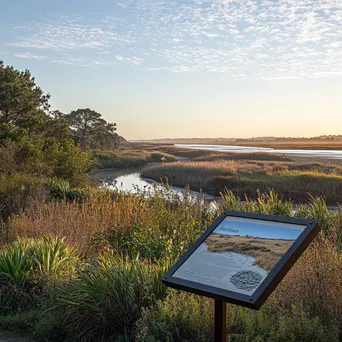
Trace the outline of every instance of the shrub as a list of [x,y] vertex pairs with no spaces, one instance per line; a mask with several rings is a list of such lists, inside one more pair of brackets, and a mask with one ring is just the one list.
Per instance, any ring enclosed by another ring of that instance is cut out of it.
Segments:
[[35,310],[29,310],[31,311],[17,313],[4,316],[0,316],[0,330],[12,331],[21,332],[30,332],[33,330],[39,319],[39,311]]
[[4,312],[19,311],[30,306],[35,306],[37,301],[37,296],[41,294],[45,286],[50,284],[62,276],[69,279],[73,274],[75,270],[75,264],[77,260],[76,250],[66,245],[62,239],[44,236],[36,240],[24,238],[20,238],[12,244],[4,246],[0,249],[0,313]]
[[40,308],[24,312],[20,312],[4,316],[0,316],[0,330],[25,333],[32,335],[35,341],[46,341],[55,342],[67,340],[67,333],[60,316],[56,312],[43,310]]
[[0,175],[0,218],[6,219],[12,213],[17,213],[27,208],[30,201],[34,198],[43,198],[45,194],[44,187],[44,179],[40,179],[34,176],[25,174],[15,173],[9,176]]
[[198,297],[181,292],[170,290],[167,298],[163,301],[158,301],[155,308],[144,310],[142,317],[137,324],[136,329],[136,341],[141,342],[173,342],[180,341],[189,342],[193,341],[202,342],[206,342],[213,341],[214,317],[213,306],[210,299],[203,297]]
[[92,166],[91,153],[82,151],[78,146],[75,146],[72,140],[67,141],[62,144],[56,140],[52,140],[48,145],[45,152],[47,161],[49,165],[49,176],[65,180],[67,180],[73,187],[82,186],[90,183],[89,175],[85,173],[90,170]]
[[[189,341],[208,342],[213,341],[214,320],[213,303],[212,299],[192,295],[182,292],[171,291],[165,301],[159,301],[154,309],[145,310],[141,320],[137,324],[136,340],[142,342],[168,342]],[[316,317],[312,319],[302,311],[293,307],[289,313],[279,312],[275,314],[269,314],[266,309],[259,311],[252,311],[228,304],[227,320],[227,331],[229,341],[253,342],[262,341],[282,342],[295,341],[309,342],[338,341],[338,329],[333,325],[325,328]]]
[[60,308],[68,329],[78,338],[82,340],[99,340],[110,337],[118,339],[123,338],[129,339],[132,335],[132,330],[136,322],[140,318],[142,308],[149,307],[154,304],[156,300],[164,298],[166,290],[159,280],[165,270],[164,266],[152,265],[138,260],[132,261],[107,255],[99,258],[95,265],[88,265],[84,271],[80,272],[78,280],[59,287],[59,294]]
[[73,202],[74,201],[79,202],[85,199],[85,191],[81,189],[79,189],[71,188],[70,185],[68,181],[55,178],[51,178],[53,179],[50,179],[47,185],[48,197],[50,200],[65,200],[69,202]]

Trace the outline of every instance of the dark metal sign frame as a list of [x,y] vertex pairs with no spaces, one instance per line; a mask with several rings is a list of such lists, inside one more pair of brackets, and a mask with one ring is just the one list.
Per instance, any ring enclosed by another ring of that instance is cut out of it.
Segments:
[[[213,298],[218,301],[227,302],[254,309],[259,309],[297,260],[320,231],[320,225],[314,220],[302,219],[250,213],[231,211],[226,211],[217,218],[214,222],[189,249],[168,271],[162,279],[163,283],[168,286],[200,295]],[[187,280],[174,277],[172,276],[190,256],[219,225],[227,216],[281,223],[293,224],[305,226],[305,228],[288,250],[269,273],[264,280],[251,296]]]

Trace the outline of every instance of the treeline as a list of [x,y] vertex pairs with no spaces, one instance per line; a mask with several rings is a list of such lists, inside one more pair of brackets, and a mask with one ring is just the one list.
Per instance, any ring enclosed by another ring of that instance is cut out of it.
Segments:
[[59,141],[71,138],[74,140],[75,145],[79,145],[84,151],[87,148],[114,148],[118,146],[119,140],[116,123],[109,123],[103,119],[101,114],[89,108],[74,110],[67,114],[65,114],[58,110],[51,111],[49,102],[50,94],[45,94],[41,88],[36,83],[29,70],[21,71],[17,70],[12,66],[6,66],[0,59],[0,137],[1,141],[8,139],[14,140],[26,132],[30,134],[38,134],[44,137],[51,138],[55,138]]
[[49,103],[50,95],[45,93],[36,83],[29,70],[21,71],[17,70],[12,66],[6,66],[0,59],[0,217],[6,217],[11,213],[24,209],[31,199],[46,195],[43,190],[54,180],[54,184],[59,181],[71,187],[85,186],[91,182],[87,173],[92,167],[93,162],[91,149],[110,149],[118,146],[119,138],[116,132],[117,127],[115,123],[109,123],[102,118],[101,114],[88,108],[75,110],[67,114],[62,113],[58,110],[52,111]]

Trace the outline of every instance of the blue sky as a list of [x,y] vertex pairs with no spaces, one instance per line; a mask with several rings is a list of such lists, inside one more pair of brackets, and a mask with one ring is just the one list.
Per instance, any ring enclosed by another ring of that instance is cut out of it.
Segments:
[[82,107],[90,107],[101,112],[107,120],[117,122],[121,134],[130,139],[141,139],[167,137],[241,137],[266,135],[303,136],[341,133],[342,123],[340,93],[342,86],[342,1],[336,0],[238,0],[138,0],[102,1],[78,0],[69,1],[25,0],[11,0],[2,5],[0,16],[0,58],[19,69],[30,69],[43,89],[52,94],[51,105],[65,112]]
[[244,219],[228,217],[214,230],[215,233],[222,234],[230,235],[251,236],[263,238],[275,239],[296,240],[302,232],[305,227],[303,226],[272,222],[258,220]]

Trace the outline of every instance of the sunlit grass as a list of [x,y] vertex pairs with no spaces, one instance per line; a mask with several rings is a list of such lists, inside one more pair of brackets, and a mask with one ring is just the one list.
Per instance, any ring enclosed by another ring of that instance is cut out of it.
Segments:
[[155,165],[145,168],[142,172],[142,176],[153,179],[157,181],[166,177],[171,185],[180,186],[190,185],[190,189],[197,190],[201,189],[211,194],[216,195],[226,187],[242,198],[246,195],[253,198],[257,197],[257,190],[264,192],[271,188],[275,189],[278,194],[294,200],[306,200],[309,193],[315,196],[318,195],[323,196],[329,204],[335,204],[342,200],[342,166],[334,164],[296,164],[284,162],[219,160],[214,162],[203,161],[199,162],[192,161],[186,162],[181,162],[159,165]]
[[[148,197],[143,193],[136,196],[126,195],[102,189],[92,189],[83,203],[62,201],[46,203],[36,203],[24,213],[13,215],[8,223],[9,238],[14,240],[13,244],[0,247],[0,255],[10,249],[12,255],[13,283],[22,284],[22,273],[26,276],[28,286],[22,286],[19,293],[12,287],[7,287],[0,299],[5,310],[19,314],[30,302],[34,310],[40,310],[40,304],[44,303],[44,310],[39,317],[51,317],[51,327],[42,328],[44,321],[39,318],[41,333],[47,341],[51,328],[58,337],[67,332],[76,340],[136,340],[143,341],[145,337],[158,342],[166,333],[170,341],[176,341],[179,336],[188,341],[195,336],[211,342],[212,334],[212,301],[168,291],[160,281],[161,275],[198,237],[223,210],[230,209],[252,212],[319,219],[322,227],[322,232],[291,270],[270,298],[262,311],[257,316],[254,312],[230,310],[229,332],[251,342],[256,335],[265,339],[282,336],[280,341],[305,337],[308,341],[337,341],[342,311],[342,263],[341,254],[342,210],[329,211],[321,198],[310,198],[310,203],[292,208],[292,202],[285,201],[274,191],[258,194],[257,200],[242,201],[228,189],[222,191],[222,201],[217,205],[218,211],[209,210],[208,205],[201,200],[191,201],[188,197],[183,198],[171,193],[165,198],[157,191]],[[56,254],[59,238],[64,238],[64,246],[77,245],[77,253],[83,257],[74,263],[74,248],[67,247],[71,253],[65,268],[59,268],[59,261],[64,260],[63,248]],[[33,287],[35,279],[41,279],[51,286],[48,291],[43,287]],[[20,316],[13,316],[12,322],[20,322]],[[58,237],[53,239],[48,237],[40,238],[45,234]],[[37,323],[26,323],[37,329]],[[32,266],[39,261],[43,267]],[[20,302],[24,298],[30,298],[29,302]],[[9,266],[2,269],[9,274]],[[8,315],[3,322],[11,321]],[[34,253],[34,257],[29,259],[30,253]],[[9,277],[3,277],[7,284]],[[28,314],[21,319],[28,319]],[[29,246],[36,245],[37,249]]]

